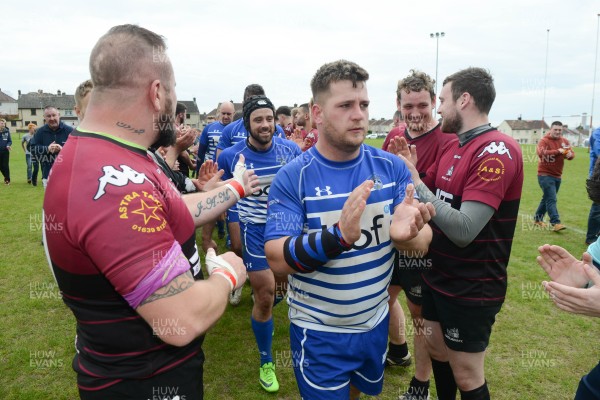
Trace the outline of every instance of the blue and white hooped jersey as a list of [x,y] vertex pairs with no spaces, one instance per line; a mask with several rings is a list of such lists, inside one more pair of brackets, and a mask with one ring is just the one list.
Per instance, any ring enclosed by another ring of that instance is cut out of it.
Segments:
[[[248,134],[247,130],[244,125],[242,117],[226,126],[223,131],[217,145],[217,149],[223,150],[228,148],[247,138]],[[286,138],[285,134],[283,130],[280,126],[276,124],[276,131],[274,137]]]
[[279,171],[272,184],[269,195],[268,217],[265,232],[265,241],[319,231],[338,222],[344,204],[352,190],[367,180],[373,180],[375,185],[368,199],[366,208],[361,218],[362,235],[352,248],[313,272],[307,274],[297,273],[289,275],[288,299],[290,320],[300,327],[322,331],[337,332],[358,332],[372,330],[388,313],[388,287],[393,269],[394,253],[389,231],[394,209],[404,198],[407,185],[412,182],[409,170],[401,160],[394,155],[366,145],[362,145],[359,156],[353,160],[345,162],[333,162],[326,159],[313,147]]
[[215,155],[216,149],[223,131],[226,126],[219,121],[215,121],[204,128],[200,137],[200,144],[206,147],[205,160],[215,160]]
[[273,137],[272,147],[265,151],[258,151],[249,148],[245,140],[222,151],[218,159],[218,168],[225,170],[223,180],[230,179],[240,154],[244,154],[246,168],[254,170],[259,179],[259,190],[249,196],[239,200],[237,204],[237,208],[240,222],[247,224],[266,224],[268,194],[274,177],[279,170],[298,156],[303,153],[297,144],[289,140]]

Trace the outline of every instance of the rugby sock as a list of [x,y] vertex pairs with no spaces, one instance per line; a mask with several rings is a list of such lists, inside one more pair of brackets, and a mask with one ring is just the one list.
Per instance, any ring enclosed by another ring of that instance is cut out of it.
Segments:
[[425,381],[421,381],[419,380],[415,377],[414,376],[411,380],[410,384],[409,393],[414,395],[418,397],[419,398],[426,398],[429,392],[429,387],[430,385],[429,380]]
[[274,327],[272,318],[265,322],[259,322],[251,317],[251,323],[252,327],[258,347],[260,355],[260,365],[273,361],[272,356],[272,336]]
[[218,232],[219,235],[224,236],[225,234],[225,225],[224,221],[220,220],[218,220],[216,224],[217,224]]
[[389,346],[388,355],[395,358],[404,358],[408,353],[409,352],[407,343],[406,342],[402,344],[398,345],[394,344],[391,342],[389,342],[388,345]]
[[438,400],[456,400],[456,395],[457,387],[450,364],[449,362],[442,362],[437,360],[431,359],[432,363],[432,366],[437,394]]
[[460,390],[462,400],[490,400],[490,394],[487,386],[487,382],[484,382],[484,384],[478,388],[468,391],[464,391]]

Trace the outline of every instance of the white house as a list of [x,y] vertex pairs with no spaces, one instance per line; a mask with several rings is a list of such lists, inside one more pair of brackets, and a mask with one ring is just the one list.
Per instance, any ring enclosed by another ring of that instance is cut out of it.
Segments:
[[541,120],[526,120],[518,119],[516,120],[505,120],[498,126],[498,130],[515,139],[518,143],[525,144],[537,144],[537,143],[549,128],[546,122]]
[[7,118],[7,117],[16,116],[18,113],[18,103],[15,99],[8,95],[4,93],[0,90],[0,117]]

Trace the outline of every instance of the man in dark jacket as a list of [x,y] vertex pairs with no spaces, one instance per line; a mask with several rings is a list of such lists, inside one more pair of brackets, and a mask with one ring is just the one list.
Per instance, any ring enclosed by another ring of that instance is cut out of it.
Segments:
[[49,173],[59,153],[67,140],[70,133],[74,129],[60,121],[60,112],[53,106],[46,106],[44,109],[44,117],[45,125],[38,129],[33,139],[31,146],[32,153],[37,156],[40,161],[42,170],[42,179],[43,187],[46,188]]
[[12,142],[9,130],[6,126],[6,119],[0,119],[0,171],[4,177],[4,183],[9,186],[10,180],[9,159]]

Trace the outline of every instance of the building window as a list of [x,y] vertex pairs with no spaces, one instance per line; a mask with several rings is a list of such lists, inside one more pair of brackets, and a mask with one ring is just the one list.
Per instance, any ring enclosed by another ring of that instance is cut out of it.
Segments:
[[37,109],[33,108],[31,109],[29,110],[31,110],[31,114],[32,116],[36,116]]
[[73,116],[73,114],[72,110],[65,110],[64,112],[64,116]]
[[13,121],[15,120],[11,121],[11,127],[16,127],[17,125],[17,121]]
[[186,114],[186,119],[190,119],[190,114]]

